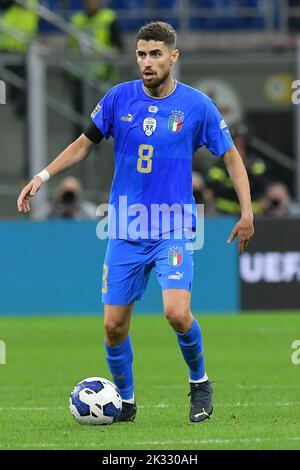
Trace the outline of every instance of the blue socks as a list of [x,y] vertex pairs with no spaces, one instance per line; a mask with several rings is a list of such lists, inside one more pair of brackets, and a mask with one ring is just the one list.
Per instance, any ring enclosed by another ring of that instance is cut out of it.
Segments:
[[[115,384],[123,400],[131,400],[134,395],[132,363],[133,361],[133,353],[129,337],[128,335],[124,342],[118,345],[114,346],[105,345],[108,365]],[[176,332],[177,338],[184,358],[189,368],[190,374],[190,381],[194,382],[206,380],[206,376],[204,366],[204,356],[202,346],[202,335],[198,322],[194,319],[192,326],[186,333],[180,333]]]
[[202,336],[200,328],[198,322],[194,319],[192,326],[186,333],[180,333],[176,332],[177,338],[185,361],[189,367],[190,375],[190,381],[195,382],[199,381],[204,378],[206,381],[206,376],[204,366],[204,357],[202,345]]
[[129,336],[128,335],[124,342],[118,345],[114,346],[110,346],[105,343],[107,362],[114,382],[117,387],[123,401],[124,400],[129,400],[133,398],[133,374],[132,370],[133,354]]

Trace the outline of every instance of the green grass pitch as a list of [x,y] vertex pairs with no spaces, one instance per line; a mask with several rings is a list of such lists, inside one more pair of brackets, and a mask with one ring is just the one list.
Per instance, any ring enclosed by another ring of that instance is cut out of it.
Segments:
[[110,379],[104,356],[102,317],[76,317],[0,318],[0,339],[6,343],[7,364],[0,366],[0,449],[101,449],[105,450],[124,449],[168,450],[235,449],[300,449],[300,365],[293,365],[291,359],[293,351],[291,344],[296,339],[300,339],[300,315],[286,312],[279,314],[255,314],[231,316],[197,316],[203,329],[207,373],[214,382],[214,413],[211,420],[193,424],[188,421],[188,375],[174,334],[162,316],[133,316],[131,336],[134,349],[134,367],[138,413],[135,423],[120,423],[107,426],[83,426],[76,423],[68,408],[69,393],[77,382],[89,376],[102,376]]

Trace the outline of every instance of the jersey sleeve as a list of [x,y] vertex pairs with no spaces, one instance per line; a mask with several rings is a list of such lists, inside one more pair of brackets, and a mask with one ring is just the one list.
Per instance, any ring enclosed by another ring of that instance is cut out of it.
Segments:
[[211,153],[217,156],[221,156],[233,146],[234,144],[227,125],[221,114],[212,100],[209,99],[206,103],[204,118],[200,130],[198,140],[198,147],[205,145]]
[[92,120],[95,125],[106,139],[107,139],[114,134],[114,105],[118,87],[114,87],[106,94],[96,106],[91,115]]

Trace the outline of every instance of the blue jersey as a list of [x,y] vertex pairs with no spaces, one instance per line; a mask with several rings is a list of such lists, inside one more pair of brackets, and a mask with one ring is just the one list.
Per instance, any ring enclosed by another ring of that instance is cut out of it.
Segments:
[[[127,227],[138,229],[141,239],[155,239],[161,237],[164,231],[172,231],[179,227],[178,213],[182,210],[181,219],[184,228],[194,228],[196,212],[192,189],[192,158],[195,151],[204,145],[216,156],[221,156],[234,145],[226,124],[220,113],[211,99],[201,92],[180,82],[176,82],[176,87],[170,94],[162,98],[155,98],[146,93],[141,79],[117,85],[107,93],[96,107],[91,116],[94,123],[107,140],[111,135],[114,139],[115,172],[110,195],[111,219],[114,223],[109,226],[109,234],[111,238],[122,238],[137,239]],[[165,208],[171,215],[171,229],[166,228],[161,219],[160,208]]]

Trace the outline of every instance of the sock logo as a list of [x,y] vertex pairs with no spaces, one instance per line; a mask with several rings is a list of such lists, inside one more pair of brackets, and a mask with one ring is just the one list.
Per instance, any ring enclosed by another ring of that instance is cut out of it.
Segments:
[[190,362],[195,362],[199,360],[204,354],[205,353],[202,352],[198,353],[196,357],[194,359],[190,359]]
[[123,373],[119,375],[117,374],[113,374],[113,377],[114,381],[120,381],[125,379],[125,372],[123,372]]

